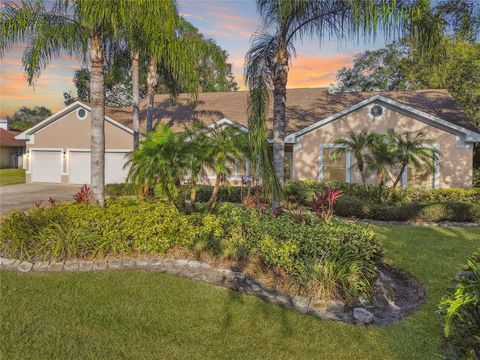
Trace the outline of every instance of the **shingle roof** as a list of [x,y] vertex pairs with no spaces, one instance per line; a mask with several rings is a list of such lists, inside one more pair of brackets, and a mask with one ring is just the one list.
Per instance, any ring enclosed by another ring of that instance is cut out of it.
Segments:
[[[287,123],[286,127],[287,135],[337,113],[373,96],[380,95],[442,119],[451,123],[479,133],[479,129],[475,127],[447,90],[428,90],[377,92],[347,92],[330,94],[326,88],[287,89]],[[200,93],[193,107],[190,94],[181,94],[173,105],[170,95],[155,95],[154,108],[154,118],[171,125],[176,131],[183,128],[182,124],[198,120],[208,123],[225,118],[243,125],[247,126],[247,90],[237,92],[207,93]],[[126,108],[106,108],[106,115],[129,127],[132,125],[131,114],[131,107]],[[141,132],[145,132],[146,107],[147,103],[144,99],[140,105]],[[272,115],[272,105],[269,109],[270,120]],[[271,129],[271,120],[269,125]]]
[[26,141],[22,140],[18,140],[14,137],[21,133],[20,131],[6,130],[2,128],[0,128],[0,146],[9,147],[21,147],[25,146],[26,142]]

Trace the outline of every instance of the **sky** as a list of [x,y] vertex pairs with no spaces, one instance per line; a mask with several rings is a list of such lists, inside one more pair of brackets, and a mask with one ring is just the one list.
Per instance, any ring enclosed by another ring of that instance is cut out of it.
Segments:
[[[241,89],[245,89],[243,74],[244,57],[249,47],[251,35],[262,27],[254,0],[178,0],[179,9],[182,15],[195,26],[208,38],[212,38],[229,53],[229,62],[232,63],[234,76]],[[42,73],[33,86],[27,84],[21,62],[24,45],[18,45],[5,53],[0,62],[0,119],[12,114],[22,106],[45,106],[55,112],[63,107],[63,93],[71,90],[75,94],[73,82],[72,82],[74,71],[83,65],[80,60],[63,57],[54,59]],[[318,39],[305,39],[301,42],[296,43],[297,57],[291,60],[288,84],[288,88],[307,87],[325,87],[335,82],[336,73],[340,68],[351,66],[354,55],[369,49],[377,49],[385,46],[385,40],[381,36],[367,42],[354,40],[344,40],[340,41],[324,39],[321,44]]]

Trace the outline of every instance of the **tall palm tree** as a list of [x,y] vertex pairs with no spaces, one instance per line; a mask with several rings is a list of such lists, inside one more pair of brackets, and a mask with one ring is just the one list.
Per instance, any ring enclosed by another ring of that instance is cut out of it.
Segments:
[[65,53],[71,56],[78,55],[84,60],[89,58],[91,66],[90,91],[91,97],[91,184],[96,201],[100,204],[104,205],[104,152],[105,148],[104,127],[104,45],[107,38],[112,35],[114,24],[115,5],[113,0],[101,2],[90,0],[64,1],[56,0],[50,10],[46,8],[39,2],[30,2],[22,1],[20,5],[12,4],[6,4],[2,13],[1,24],[3,39],[0,43],[2,51],[16,43],[27,40],[28,45],[24,53],[23,60],[29,85],[37,78],[52,58]]
[[130,52],[132,87],[132,125],[134,133],[134,148],[138,147],[140,132],[139,125],[140,79],[139,72],[140,62],[145,56],[149,57],[153,44],[150,42],[155,41],[155,45],[158,43],[163,45],[168,42],[167,38],[173,38],[176,24],[178,17],[177,9],[173,0],[164,0],[151,2],[147,10],[131,6],[132,0],[118,0],[118,10],[122,19],[122,25],[119,29],[117,36],[125,42]]
[[354,157],[356,162],[356,166],[359,171],[363,185],[366,187],[367,170],[366,161],[366,157],[368,153],[371,144],[373,140],[373,135],[367,130],[362,130],[361,132],[357,133],[353,131],[348,131],[348,137],[344,139],[339,139],[335,141],[335,144],[343,146],[343,148],[338,150],[334,152],[334,156],[342,152],[351,152]]
[[[289,65],[295,53],[294,42],[308,35],[322,38],[327,35],[342,38],[347,35],[365,34],[366,38],[373,35],[382,29],[386,35],[392,35],[405,29],[414,29],[423,24],[417,20],[424,12],[431,10],[427,0],[418,0],[418,6],[413,6],[411,1],[359,0],[257,0],[258,8],[265,29],[253,35],[252,43],[245,60],[245,78],[250,90],[248,102],[249,112],[249,124],[252,140],[251,145],[257,156],[264,180],[268,180],[269,186],[273,185],[273,208],[280,205],[280,190],[278,186],[284,179],[284,143],[286,120],[285,110]],[[270,92],[273,88],[273,167],[269,165],[270,161],[267,148],[266,109],[270,101]],[[426,39],[422,43],[426,44],[428,39],[434,38],[432,34],[422,31],[415,31],[420,39]],[[272,29],[273,33],[267,31]]]
[[[169,74],[176,86],[196,96],[201,84],[197,66],[203,61],[207,61],[214,64],[216,70],[220,73],[219,77],[223,79],[224,75],[227,71],[227,67],[222,49],[215,44],[212,40],[205,39],[198,29],[182,18],[176,13],[172,27],[167,29],[163,32],[154,30],[144,29],[147,35],[146,39],[145,56],[148,62],[147,79],[147,114],[146,129],[149,133],[153,127],[153,115],[155,88],[158,84],[159,78],[158,72],[160,67]],[[173,93],[177,89],[170,89]]]
[[439,152],[436,148],[431,147],[431,141],[427,139],[424,133],[420,132],[415,134],[410,132],[406,132],[401,134],[391,133],[390,136],[395,147],[394,152],[395,163],[399,165],[399,172],[393,183],[393,189],[397,186],[401,179],[403,174],[408,166],[418,170],[426,169],[435,170],[435,164],[438,160]]

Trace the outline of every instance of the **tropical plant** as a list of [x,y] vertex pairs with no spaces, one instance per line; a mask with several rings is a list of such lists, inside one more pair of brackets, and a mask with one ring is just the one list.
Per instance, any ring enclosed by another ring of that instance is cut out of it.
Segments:
[[[29,85],[33,81],[55,56],[66,54],[70,56],[80,56],[84,61],[89,57],[91,68],[90,90],[91,96],[91,179],[92,189],[97,202],[104,205],[104,175],[105,153],[104,124],[104,76],[103,72],[105,43],[113,33],[114,28],[118,25],[117,21],[115,1],[108,1],[100,2],[93,0],[64,1],[56,0],[49,10],[40,2],[31,3],[22,0],[21,4],[9,3],[5,4],[1,16],[2,39],[0,43],[1,54],[14,44],[27,40],[28,45],[24,53],[23,60]],[[137,6],[143,2],[136,2]]]
[[348,131],[348,137],[344,139],[337,139],[334,143],[343,147],[338,149],[331,155],[337,156],[341,153],[347,152],[351,152],[354,157],[356,162],[355,164],[359,171],[363,185],[366,187],[367,167],[365,163],[367,154],[370,146],[373,140],[373,135],[367,130],[362,130],[361,132],[357,133],[353,131]]
[[158,184],[162,192],[171,204],[175,204],[178,196],[182,194],[182,180],[189,175],[189,159],[192,155],[193,142],[187,141],[185,133],[174,133],[172,129],[165,124],[158,124],[152,133],[147,134],[145,140],[141,141],[139,147],[128,154],[128,159],[125,165],[129,170],[127,181],[143,189],[144,194],[150,194]]
[[[304,1],[258,0],[257,3],[264,29],[254,34],[251,45],[245,60],[245,78],[250,90],[248,98],[249,127],[251,134],[251,146],[255,154],[255,161],[259,163],[263,180],[273,196],[273,208],[280,206],[281,187],[284,177],[284,144],[286,120],[286,93],[289,65],[295,53],[294,42],[307,36],[317,36],[321,39],[326,35],[342,38],[347,34],[353,36],[362,33],[367,37],[376,34],[381,28],[386,36],[403,32],[408,29],[411,35],[419,39],[424,48],[432,48],[436,45],[439,24],[435,21],[429,21],[423,16],[431,10],[427,1],[409,3],[401,1],[384,1],[368,0],[362,1],[348,0],[344,1],[318,0]],[[271,163],[268,150],[266,121],[268,116],[266,110],[270,101],[270,92],[273,88],[273,167]],[[274,32],[269,34],[268,29]]]
[[470,359],[472,360],[480,358],[480,249],[467,259],[467,265],[465,269],[457,274],[455,290],[450,294],[444,297],[439,306],[439,312],[441,316],[444,330],[444,339],[443,354],[446,359]]
[[372,136],[372,141],[370,145],[370,150],[366,159],[367,167],[375,173],[378,183],[378,201],[382,201],[383,192],[385,188],[385,184],[390,177],[390,169],[395,163],[395,146],[391,140],[392,136],[391,133],[383,134],[378,134],[374,133]]
[[92,193],[90,187],[86,184],[84,184],[81,188],[73,197],[75,202],[78,203],[90,203],[90,202],[92,198]]
[[321,192],[316,192],[314,197],[312,201],[312,207],[316,215],[326,221],[332,220],[333,212],[333,207],[336,200],[342,196],[342,191],[338,189],[330,189],[326,188]]
[[401,179],[408,166],[416,170],[420,170],[429,169],[433,171],[435,168],[435,164],[438,160],[439,155],[439,151],[435,148],[431,146],[431,140],[427,139],[422,132],[415,133],[410,132],[398,133],[391,132],[390,136],[394,146],[394,162],[399,168],[399,172],[393,183],[392,187],[395,188]]
[[220,127],[210,127],[203,133],[208,141],[203,143],[208,144],[204,148],[206,155],[205,166],[214,171],[216,177],[213,191],[208,204],[208,208],[212,209],[216,202],[221,186],[231,174],[237,160],[245,164],[248,156],[248,135],[237,127],[232,125],[227,125]]

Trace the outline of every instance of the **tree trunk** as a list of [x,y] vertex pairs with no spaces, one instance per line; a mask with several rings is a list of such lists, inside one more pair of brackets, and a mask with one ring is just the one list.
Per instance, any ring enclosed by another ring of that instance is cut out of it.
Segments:
[[151,58],[149,64],[147,76],[147,92],[148,102],[147,111],[146,132],[148,133],[153,130],[153,120],[154,102],[155,88],[158,82],[157,61],[153,58]]
[[208,209],[212,209],[216,202],[220,188],[222,178],[221,176],[217,174],[214,188],[212,192],[211,198],[209,200],[208,205]]
[[91,104],[91,185],[93,194],[96,201],[103,207],[105,203],[105,191],[104,187],[105,167],[105,135],[104,126],[105,112],[104,75],[103,64],[104,66],[104,60],[103,38],[101,34],[94,34],[90,40],[90,50],[91,72],[90,84]]
[[133,50],[131,52],[132,69],[131,67],[132,73],[132,100],[133,114],[132,123],[134,135],[133,141],[135,150],[138,146],[139,142],[139,80],[139,55],[137,51]]
[[196,195],[197,191],[196,186],[196,182],[192,180],[190,194],[190,205],[193,211],[195,209],[196,201]]
[[402,166],[399,174],[396,178],[392,186],[392,189],[396,189],[395,188],[400,181],[406,168],[406,164],[402,164]]
[[[273,165],[276,176],[279,182],[283,184],[284,178],[284,171],[285,161],[284,144],[286,121],[286,89],[288,77],[288,64],[287,47],[285,42],[281,42],[275,54],[274,84],[273,123]],[[272,206],[274,209],[280,207],[280,199],[275,197],[273,200]]]

